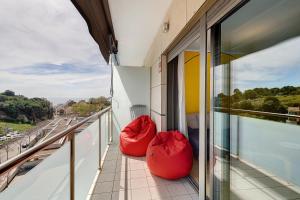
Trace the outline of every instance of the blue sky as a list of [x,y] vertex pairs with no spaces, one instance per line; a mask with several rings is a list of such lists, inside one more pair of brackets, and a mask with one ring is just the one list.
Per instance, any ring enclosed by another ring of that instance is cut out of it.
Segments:
[[59,103],[69,99],[77,99],[109,95],[110,77],[110,69],[105,62],[100,53],[98,46],[92,38],[89,33],[85,22],[73,5],[70,0],[53,0],[49,1],[41,0],[1,0],[0,15],[0,91],[9,89],[29,97],[46,97],[55,103]]
[[[299,55],[300,49],[300,37],[295,37],[270,47],[247,55],[231,62],[232,75],[232,90],[238,88],[243,91],[249,89],[260,87],[264,87],[271,88],[276,87],[280,88],[287,85],[300,87],[300,59]],[[217,67],[215,72],[216,84],[216,94],[220,93],[222,89],[222,69],[224,66]]]
[[295,37],[275,45],[257,52],[250,54],[235,61],[233,61],[232,67],[235,74],[235,85],[243,90],[251,88],[260,87],[269,87],[267,88],[276,87],[281,87],[289,85],[294,86],[300,86],[300,60],[299,56],[300,48],[300,37]]

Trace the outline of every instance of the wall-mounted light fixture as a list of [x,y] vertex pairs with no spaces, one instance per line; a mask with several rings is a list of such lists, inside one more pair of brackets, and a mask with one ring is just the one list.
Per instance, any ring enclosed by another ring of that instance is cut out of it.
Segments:
[[169,22],[164,22],[163,25],[163,32],[166,33],[169,31]]

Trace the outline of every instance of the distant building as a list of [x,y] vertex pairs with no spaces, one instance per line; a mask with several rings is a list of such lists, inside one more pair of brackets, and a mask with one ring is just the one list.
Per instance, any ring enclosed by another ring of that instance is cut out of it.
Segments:
[[55,107],[55,111],[56,115],[64,115],[65,113],[65,106],[62,104],[60,104]]

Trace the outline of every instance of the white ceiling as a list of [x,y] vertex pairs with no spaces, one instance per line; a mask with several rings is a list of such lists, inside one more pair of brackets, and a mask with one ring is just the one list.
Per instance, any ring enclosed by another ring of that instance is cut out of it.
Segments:
[[118,55],[119,61],[121,66],[144,66],[144,60],[157,32],[158,32],[163,22],[164,18],[172,0],[109,0],[110,12],[111,12],[112,20],[116,38],[118,41]]
[[299,21],[300,17],[299,7],[300,5],[299,1],[280,0],[282,1],[266,0],[263,1],[259,0],[252,0],[222,23],[222,51],[231,54],[248,54],[271,46],[279,42],[299,35],[300,31]]

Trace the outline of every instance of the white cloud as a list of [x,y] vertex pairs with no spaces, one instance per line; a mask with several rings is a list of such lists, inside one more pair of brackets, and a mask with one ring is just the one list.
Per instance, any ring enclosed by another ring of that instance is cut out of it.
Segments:
[[232,75],[235,82],[236,80],[236,87],[243,87],[240,89],[244,89],[263,86],[268,87],[270,84],[274,86],[280,87],[285,86],[279,84],[290,84],[298,87],[299,79],[295,80],[291,78],[289,83],[286,81],[290,78],[291,74],[298,74],[300,65],[299,53],[300,47],[300,37],[295,37],[271,47],[265,49],[245,56],[232,62]]
[[275,72],[271,70],[276,70],[276,72],[280,71],[281,72],[289,68],[297,67],[300,63],[299,54],[300,36],[288,40],[271,47],[252,53],[243,57],[232,62],[233,66],[239,68],[239,72],[248,71],[264,71]]
[[89,73],[82,73],[76,72],[68,74],[46,74],[42,75],[36,74],[17,74],[9,71],[11,68],[22,71],[25,67],[36,65],[45,64],[72,64],[83,68],[87,68],[92,65],[100,68],[107,67],[100,53],[98,46],[89,33],[85,22],[70,0],[2,0],[0,10],[0,81],[0,90],[11,89],[30,97],[37,96],[43,96],[49,98],[64,97],[68,98],[75,97],[88,97],[93,96],[108,95],[109,87],[109,70],[98,70],[99,75],[93,70]]
[[[235,88],[239,88],[241,90],[249,89],[257,87],[282,87],[287,85],[300,86],[300,81],[299,77],[300,73],[300,60],[299,56],[300,44],[300,36],[298,36],[282,42],[270,47],[247,55],[235,60],[230,63],[231,71],[231,94]],[[224,85],[227,71],[229,66],[224,64],[214,68],[214,84],[215,96],[221,92],[226,93],[227,86]]]

